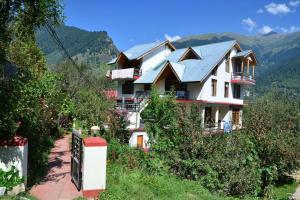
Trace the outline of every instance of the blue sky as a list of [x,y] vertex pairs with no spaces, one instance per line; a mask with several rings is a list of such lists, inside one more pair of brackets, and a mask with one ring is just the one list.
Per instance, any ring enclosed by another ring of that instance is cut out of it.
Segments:
[[66,25],[75,26],[87,30],[94,31],[105,30],[112,38],[118,49],[124,50],[136,44],[151,42],[158,40],[171,39],[177,39],[184,36],[208,33],[213,33],[232,32],[252,35],[266,33],[273,30],[277,32],[289,32],[300,31],[300,0],[275,1],[271,0],[208,0],[206,1],[192,0],[111,0],[107,1],[101,0],[64,0],[65,7]]

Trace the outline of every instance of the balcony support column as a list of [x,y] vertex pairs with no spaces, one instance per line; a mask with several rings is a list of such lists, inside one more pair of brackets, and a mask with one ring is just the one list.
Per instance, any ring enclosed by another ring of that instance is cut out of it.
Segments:
[[252,76],[254,79],[255,71],[255,65],[252,65]]
[[244,62],[242,58],[241,67],[241,71],[243,75],[244,72]]
[[250,62],[248,58],[247,60],[247,73],[249,76],[249,62]]
[[219,118],[219,107],[216,107],[215,114],[215,125],[218,124]]

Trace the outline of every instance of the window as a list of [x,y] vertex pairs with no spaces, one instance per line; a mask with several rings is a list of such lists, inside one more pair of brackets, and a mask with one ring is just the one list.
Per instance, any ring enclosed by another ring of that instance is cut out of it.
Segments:
[[216,66],[212,71],[212,73],[210,73],[214,76],[217,76],[217,72],[218,66]]
[[225,82],[224,91],[224,97],[227,98],[228,98],[229,94],[229,83],[227,82]]
[[125,94],[133,94],[134,92],[134,86],[133,81],[125,81],[125,82],[122,86],[122,93]]
[[225,63],[225,72],[229,73],[230,71],[230,61],[228,58]]
[[216,96],[217,90],[217,80],[213,79],[212,80],[212,96]]
[[233,97],[236,98],[240,99],[241,95],[241,86],[237,84],[234,84],[233,90],[234,92]]
[[225,57],[225,72],[229,73],[230,71],[230,51]]

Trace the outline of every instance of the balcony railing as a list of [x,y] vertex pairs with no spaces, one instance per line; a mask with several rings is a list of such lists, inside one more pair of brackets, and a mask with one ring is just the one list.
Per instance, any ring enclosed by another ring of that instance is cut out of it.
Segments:
[[189,99],[189,91],[181,91],[177,90],[179,91],[166,91],[160,95],[163,96],[171,95],[176,97],[176,99]]
[[255,84],[255,80],[253,76],[249,74],[242,72],[233,72],[232,75],[231,79],[231,83],[247,84],[253,85]]
[[127,68],[125,69],[120,69],[112,70],[108,70],[106,74],[106,77],[112,80],[128,80],[137,79],[142,75],[142,71],[141,69],[131,68]]
[[117,103],[115,108],[118,110],[125,110],[131,112],[138,112],[140,109],[140,103]]
[[135,97],[139,99],[144,99],[149,98],[151,92],[149,91],[136,91],[135,93]]

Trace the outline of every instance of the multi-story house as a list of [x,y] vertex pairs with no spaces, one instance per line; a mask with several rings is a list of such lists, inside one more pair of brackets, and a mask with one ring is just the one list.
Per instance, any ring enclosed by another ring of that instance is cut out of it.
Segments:
[[129,128],[133,131],[130,141],[130,146],[147,147],[148,135],[140,129],[142,126],[140,114],[147,105],[147,97],[152,86],[156,87],[163,94],[170,91],[175,91],[176,98],[178,102],[186,104],[187,109],[194,103],[200,105],[199,115],[201,115],[204,128],[215,129],[223,129],[226,122],[232,124],[232,129],[237,129],[242,127],[242,117],[244,102],[243,98],[246,92],[248,87],[255,84],[255,67],[257,63],[256,57],[252,50],[243,50],[236,41],[229,41],[199,46],[177,49],[168,41],[137,45],[124,52],[121,52],[118,56],[108,63],[111,64],[116,64],[116,69],[107,74],[111,79],[118,81],[118,92],[117,105],[116,109],[126,110],[130,123]]

